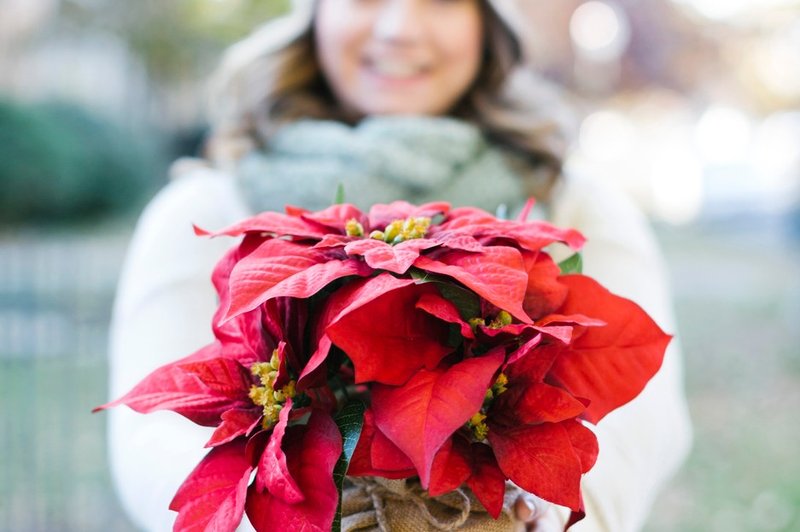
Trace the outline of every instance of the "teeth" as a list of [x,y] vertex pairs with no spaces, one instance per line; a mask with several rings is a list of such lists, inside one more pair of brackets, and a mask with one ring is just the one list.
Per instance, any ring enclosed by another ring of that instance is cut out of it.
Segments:
[[396,77],[411,77],[419,74],[423,71],[423,67],[403,62],[386,60],[377,60],[372,62],[372,67],[375,72],[381,75]]

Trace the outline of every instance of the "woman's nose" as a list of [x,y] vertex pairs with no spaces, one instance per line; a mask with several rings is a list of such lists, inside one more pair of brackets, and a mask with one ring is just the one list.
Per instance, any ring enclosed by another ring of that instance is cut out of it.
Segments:
[[413,42],[421,38],[422,23],[425,19],[421,11],[424,7],[425,0],[384,0],[382,5],[378,12],[373,31],[376,38],[380,40],[400,43]]

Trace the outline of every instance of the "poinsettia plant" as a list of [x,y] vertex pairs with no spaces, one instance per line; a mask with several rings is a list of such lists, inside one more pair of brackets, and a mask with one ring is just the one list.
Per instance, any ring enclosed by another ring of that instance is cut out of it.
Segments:
[[501,513],[507,480],[542,498],[573,510],[570,524],[584,516],[579,480],[594,465],[599,445],[589,425],[635,397],[658,370],[670,338],[635,303],[615,295],[579,271],[579,254],[559,265],[544,249],[557,242],[578,251],[585,241],[580,233],[538,221],[502,220],[476,208],[452,208],[446,203],[413,204],[398,202],[373,207],[366,213],[344,203],[316,213],[288,207],[285,214],[266,212],[212,234],[197,228],[198,235],[242,237],[217,265],[211,278],[221,301],[212,322],[215,341],[187,357],[157,369],[124,396],[98,409],[124,404],[141,413],[167,409],[214,430],[207,444],[210,451],[179,488],[169,508],[178,512],[175,530],[234,530],[245,514],[256,529],[328,530],[338,528],[343,476],[416,477],[432,497],[467,486],[495,519]]

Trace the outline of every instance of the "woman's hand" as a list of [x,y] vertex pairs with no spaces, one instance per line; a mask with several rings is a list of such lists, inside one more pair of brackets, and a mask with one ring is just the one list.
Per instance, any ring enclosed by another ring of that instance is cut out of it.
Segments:
[[560,518],[553,505],[529,493],[523,493],[517,498],[514,508],[516,517],[519,521],[519,527],[516,529],[520,532],[561,532],[563,528]]

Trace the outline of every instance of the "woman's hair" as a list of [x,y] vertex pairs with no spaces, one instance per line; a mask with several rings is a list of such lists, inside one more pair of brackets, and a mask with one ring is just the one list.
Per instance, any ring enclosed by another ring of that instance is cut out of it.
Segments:
[[[228,51],[216,76],[212,104],[212,133],[208,146],[209,156],[217,165],[228,166],[253,147],[263,147],[276,130],[286,123],[303,118],[327,119],[347,122],[351,120],[334,97],[324,77],[316,55],[311,13],[294,13],[294,15],[266,25]],[[519,39],[488,2],[482,2],[485,36],[482,65],[474,83],[449,114],[469,121],[481,128],[489,141],[505,149],[518,169],[528,169],[525,177],[535,182],[531,191],[545,195],[560,172],[566,148],[566,136],[557,112],[563,108],[548,91],[543,81],[529,69],[523,67],[523,48]]]

